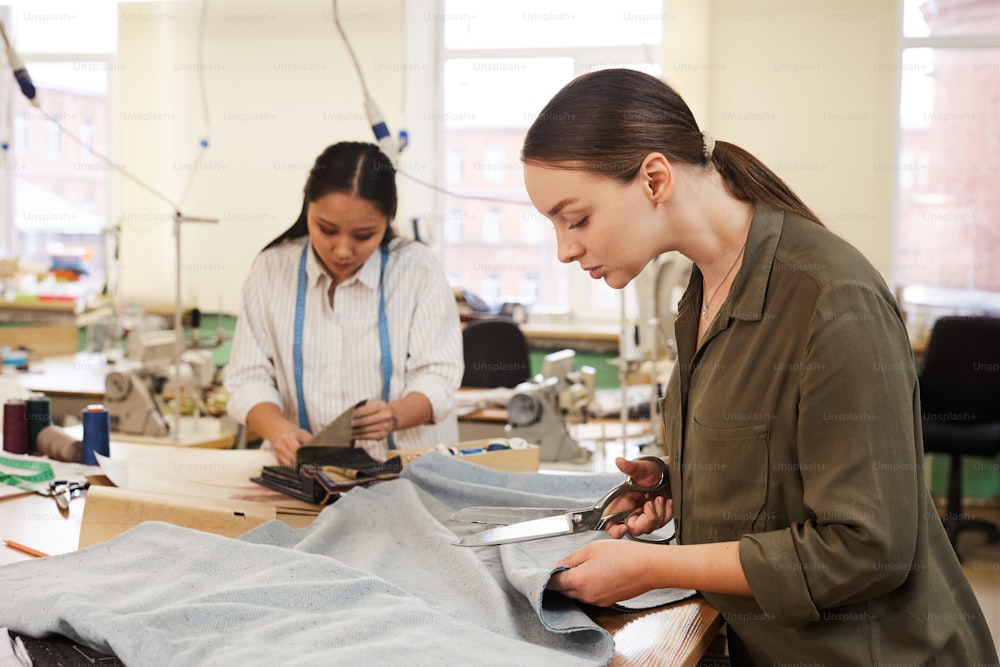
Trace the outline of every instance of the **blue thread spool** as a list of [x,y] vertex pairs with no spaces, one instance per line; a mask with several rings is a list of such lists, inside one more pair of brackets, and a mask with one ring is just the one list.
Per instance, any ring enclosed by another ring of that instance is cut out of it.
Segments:
[[83,429],[82,463],[86,465],[98,465],[95,453],[99,453],[104,456],[109,456],[110,426],[110,416],[108,410],[101,404],[93,404],[87,406],[82,412],[81,417]]

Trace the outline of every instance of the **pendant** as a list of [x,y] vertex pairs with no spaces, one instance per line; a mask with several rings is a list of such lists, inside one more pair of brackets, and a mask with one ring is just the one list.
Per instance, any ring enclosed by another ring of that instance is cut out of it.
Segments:
[[708,319],[708,310],[707,306],[702,308],[701,317],[703,319]]

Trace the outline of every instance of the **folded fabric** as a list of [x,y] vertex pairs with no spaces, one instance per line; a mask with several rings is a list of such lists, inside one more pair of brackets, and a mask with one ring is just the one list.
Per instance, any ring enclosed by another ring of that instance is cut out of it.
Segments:
[[[145,523],[109,541],[74,553],[0,566],[0,588],[4,593],[0,624],[30,637],[56,633],[135,665],[409,664],[544,665],[607,664],[614,651],[613,639],[570,600],[544,592],[556,559],[604,534],[595,533],[476,549],[451,546],[455,537],[484,527],[447,521],[452,511],[470,505],[504,505],[572,507],[590,503],[622,478],[615,475],[556,475],[499,473],[433,452],[406,466],[400,479],[350,491],[302,530],[274,520],[235,540],[156,522]],[[693,591],[663,591],[642,604],[660,604],[688,597]]]
[[0,627],[0,667],[31,667],[31,661],[20,638],[11,638],[6,627]]

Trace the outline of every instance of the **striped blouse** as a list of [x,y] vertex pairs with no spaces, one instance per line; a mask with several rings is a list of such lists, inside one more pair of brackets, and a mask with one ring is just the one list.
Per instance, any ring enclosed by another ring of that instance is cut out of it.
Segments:
[[[425,246],[400,238],[392,240],[385,273],[385,302],[393,369],[390,385],[390,401],[418,391],[431,400],[433,423],[393,433],[397,448],[455,443],[459,438],[453,398],[463,375],[462,337],[456,302],[439,261]],[[336,288],[332,307],[327,295],[332,280],[312,252],[307,253],[307,294],[302,343],[304,396],[313,434],[361,399],[381,400],[383,383],[378,322],[381,252],[375,251],[356,274]],[[229,414],[244,424],[249,410],[262,401],[277,404],[287,419],[299,423],[293,357],[296,293],[300,259],[307,236],[264,251],[255,258],[243,288],[242,304],[235,331],[230,362],[225,372]],[[388,447],[385,441],[357,441],[377,458],[384,458]]]

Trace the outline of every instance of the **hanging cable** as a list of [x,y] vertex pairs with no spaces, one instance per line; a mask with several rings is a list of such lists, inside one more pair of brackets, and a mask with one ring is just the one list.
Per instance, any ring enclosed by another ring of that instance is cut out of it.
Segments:
[[385,154],[393,161],[398,173],[418,184],[453,198],[521,205],[530,205],[529,201],[494,197],[461,194],[423,180],[407,173],[398,162],[398,155],[406,147],[408,140],[405,130],[400,132],[399,144],[393,144],[391,135],[379,110],[371,95],[355,52],[340,21],[337,0],[332,0],[333,17],[336,28],[343,41],[356,72],[362,90],[367,115],[378,144]]
[[520,200],[497,197],[473,195],[459,194],[442,187],[418,178],[409,174],[402,170],[398,170],[403,176],[418,184],[451,197],[462,199],[508,204],[525,205],[531,205],[531,202],[527,200]]
[[354,50],[340,21],[337,0],[332,0],[333,17],[335,25],[343,41],[356,71],[357,75],[365,100],[371,99],[371,96]]
[[367,118],[375,136],[376,140],[382,151],[396,165],[399,155],[406,146],[407,141],[405,132],[401,132],[399,142],[394,142],[379,108],[370,94],[357,57],[340,21],[337,0],[332,0],[332,12],[335,25],[344,43],[357,74],[362,90]]
[[134,176],[117,163],[105,155],[88,146],[76,135],[65,127],[59,120],[57,116],[44,109],[38,97],[36,88],[32,83],[23,62],[10,43],[4,30],[2,21],[0,21],[0,31],[7,50],[8,57],[21,90],[30,103],[38,109],[44,117],[54,124],[61,132],[117,172],[132,181],[140,187],[166,203],[176,212],[179,208],[170,198],[144,181]]
[[192,187],[196,176],[199,172],[210,142],[211,121],[208,102],[207,89],[205,78],[204,55],[205,29],[209,4],[208,0],[203,0],[201,8],[197,37],[196,57],[197,61],[196,65],[199,94],[203,117],[204,127],[199,143],[199,150],[179,202],[184,204]]

